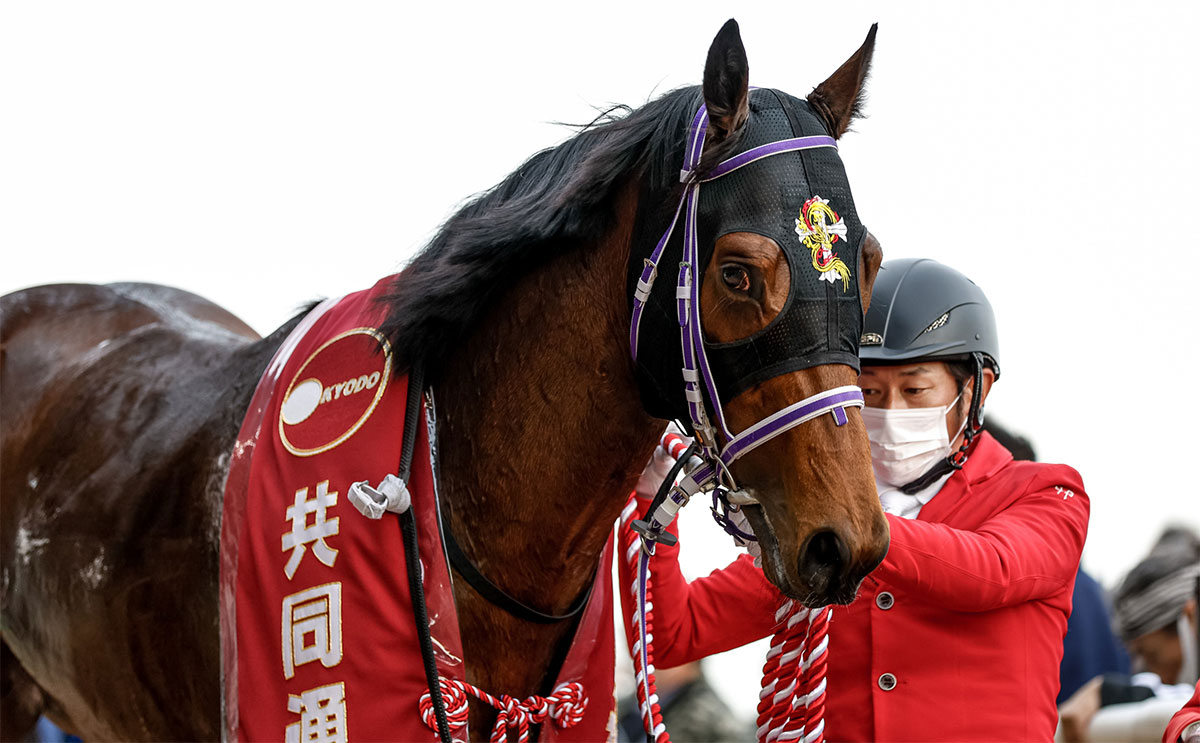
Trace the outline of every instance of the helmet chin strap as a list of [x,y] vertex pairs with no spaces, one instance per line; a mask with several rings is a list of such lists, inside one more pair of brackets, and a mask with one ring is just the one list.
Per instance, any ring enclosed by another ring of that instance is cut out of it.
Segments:
[[944,476],[962,468],[969,457],[969,451],[975,438],[982,430],[983,420],[982,395],[983,359],[979,351],[971,354],[974,363],[973,386],[970,408],[962,430],[963,441],[958,449],[939,461],[920,477],[901,487],[900,491],[908,495],[912,495],[925,489]]

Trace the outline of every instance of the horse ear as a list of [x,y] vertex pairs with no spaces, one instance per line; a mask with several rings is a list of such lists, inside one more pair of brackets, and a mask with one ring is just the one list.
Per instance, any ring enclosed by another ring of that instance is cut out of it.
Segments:
[[748,101],[749,79],[748,63],[737,22],[730,18],[717,34],[708,52],[703,80],[703,94],[709,118],[709,132],[714,141],[719,141],[739,129],[747,120],[749,113]]
[[814,89],[807,99],[811,106],[824,120],[834,139],[840,138],[848,129],[853,120],[860,117],[864,98],[864,85],[869,72],[878,24],[873,24],[862,46],[829,78]]
[[860,299],[864,316],[869,308],[872,296],[873,286],[883,259],[883,252],[880,244],[873,234],[868,231],[863,242],[859,257],[859,281]]

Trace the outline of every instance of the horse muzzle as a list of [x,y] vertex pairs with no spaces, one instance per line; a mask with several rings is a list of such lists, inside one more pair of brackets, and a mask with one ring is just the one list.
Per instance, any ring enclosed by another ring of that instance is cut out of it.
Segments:
[[764,571],[767,577],[783,594],[812,608],[834,604],[849,604],[854,600],[862,582],[885,558],[889,543],[886,520],[881,518],[870,536],[854,546],[847,537],[847,530],[828,527],[815,529],[804,538],[796,552],[783,548],[761,506],[747,506],[744,513],[758,537],[762,553]]

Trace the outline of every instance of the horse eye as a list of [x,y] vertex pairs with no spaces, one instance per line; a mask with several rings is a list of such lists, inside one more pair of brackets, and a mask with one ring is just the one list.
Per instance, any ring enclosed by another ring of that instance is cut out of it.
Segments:
[[749,276],[745,269],[740,266],[733,264],[722,266],[722,276],[723,280],[728,287],[736,291],[749,291],[750,287],[750,281]]

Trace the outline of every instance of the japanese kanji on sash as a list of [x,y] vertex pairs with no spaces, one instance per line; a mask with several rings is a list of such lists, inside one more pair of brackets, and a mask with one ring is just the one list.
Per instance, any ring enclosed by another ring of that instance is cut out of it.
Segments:
[[[221,632],[225,729],[228,740],[327,743],[356,740],[435,741],[435,735],[419,718],[418,701],[426,686],[408,588],[400,526],[391,513],[378,520],[367,519],[349,504],[347,494],[353,482],[377,483],[399,467],[408,379],[392,375],[394,350],[376,329],[383,318],[376,297],[389,288],[390,276],[368,290],[318,304],[284,342],[259,382],[233,452],[226,489],[221,538]],[[423,580],[440,675],[466,681],[450,574],[440,536],[430,450],[430,427],[419,425],[408,486],[418,527]],[[568,730],[542,729],[541,741],[611,740],[614,730],[612,588],[606,578],[596,586],[559,679],[583,681],[589,701],[583,722]],[[605,564],[598,572],[603,579],[611,573]]]

